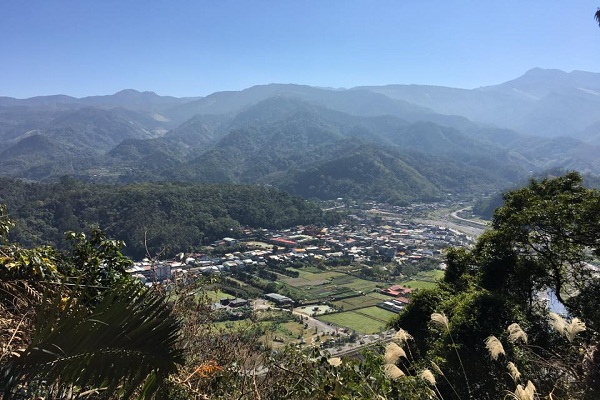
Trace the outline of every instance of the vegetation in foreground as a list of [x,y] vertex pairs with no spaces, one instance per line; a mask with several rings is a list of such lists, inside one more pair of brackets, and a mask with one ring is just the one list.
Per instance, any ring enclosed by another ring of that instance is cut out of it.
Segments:
[[[406,311],[393,324],[399,331],[392,345],[366,352],[360,359],[332,358],[291,346],[274,353],[257,339],[263,334],[255,324],[244,325],[225,336],[213,322],[205,301],[200,301],[196,286],[174,284],[169,293],[133,287],[122,274],[123,260],[116,244],[98,232],[89,239],[72,234],[72,251],[63,254],[52,248],[25,249],[5,240],[10,224],[3,211],[0,225],[3,239],[1,250],[2,305],[2,389],[5,398],[128,398],[133,394],[143,398],[300,399],[429,399],[597,399],[600,393],[600,377],[598,364],[599,280],[591,264],[599,254],[600,222],[600,191],[583,188],[580,175],[571,172],[561,178],[530,182],[529,186],[507,194],[505,205],[496,211],[492,229],[470,250],[450,250],[447,256],[448,269],[439,287],[420,290]],[[570,313],[566,316],[550,313],[539,296],[550,289]],[[144,321],[130,334],[119,336],[116,321],[135,321],[136,316]],[[116,355],[125,351],[134,369],[123,368]],[[98,334],[100,349],[82,351],[93,344],[85,338]],[[42,363],[30,362],[37,356],[46,357]],[[110,309],[115,317],[101,319]],[[73,332],[73,341],[61,337]],[[83,335],[74,326],[87,328]]]

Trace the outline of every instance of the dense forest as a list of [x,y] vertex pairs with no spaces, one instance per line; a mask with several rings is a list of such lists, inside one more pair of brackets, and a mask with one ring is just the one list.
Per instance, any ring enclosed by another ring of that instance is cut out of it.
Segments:
[[65,177],[61,182],[53,184],[24,183],[20,181],[8,179],[0,179],[0,203],[7,204],[10,216],[16,222],[9,238],[27,246],[49,244],[64,248],[67,244],[64,233],[68,231],[80,232],[89,231],[91,227],[99,227],[110,236],[126,242],[125,254],[134,258],[143,258],[146,254],[146,245],[151,255],[161,252],[169,254],[192,250],[226,236],[237,236],[243,226],[267,228],[280,228],[303,224],[321,224],[327,222],[335,222],[335,215],[323,213],[317,205],[268,186],[201,184],[153,183],[125,185],[103,185],[87,184]]

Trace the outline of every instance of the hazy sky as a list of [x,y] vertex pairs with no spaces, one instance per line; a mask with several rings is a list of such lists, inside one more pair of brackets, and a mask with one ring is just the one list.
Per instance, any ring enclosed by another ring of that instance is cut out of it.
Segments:
[[128,0],[12,1],[4,0],[0,8],[0,95],[22,98],[38,95],[66,94],[78,97],[100,94],[111,94],[126,88],[154,91],[161,95],[197,96],[223,90],[239,90],[256,84],[291,83],[336,87],[398,83],[416,83],[468,88],[495,84],[515,78],[533,67],[600,72],[600,29],[593,18],[600,1],[530,0],[474,1],[378,0],[244,0],[134,1]]

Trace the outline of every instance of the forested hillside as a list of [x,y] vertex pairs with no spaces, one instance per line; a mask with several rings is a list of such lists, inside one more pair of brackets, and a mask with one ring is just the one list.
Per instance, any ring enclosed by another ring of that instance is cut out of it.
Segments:
[[6,179],[0,179],[0,202],[8,205],[9,213],[15,224],[10,238],[28,246],[51,244],[63,249],[66,245],[64,231],[88,231],[91,226],[97,226],[106,231],[110,236],[125,241],[124,253],[136,259],[146,256],[145,244],[153,255],[164,250],[169,254],[192,250],[226,236],[236,236],[242,226],[270,228],[279,228],[303,224],[316,224],[335,221],[335,217],[326,215],[314,204],[276,189],[262,186],[153,183],[129,185],[90,185],[65,178],[57,184],[35,184]]

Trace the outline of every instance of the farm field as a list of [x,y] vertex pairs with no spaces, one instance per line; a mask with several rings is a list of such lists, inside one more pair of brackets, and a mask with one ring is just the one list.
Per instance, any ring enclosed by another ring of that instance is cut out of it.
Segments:
[[[389,300],[389,297],[378,293],[379,288],[386,287],[392,284],[367,280],[342,272],[327,270],[322,270],[315,267],[290,268],[290,270],[297,271],[300,275],[296,278],[280,275],[279,282],[289,286],[297,293],[295,299],[310,302],[320,302],[329,301],[336,297],[334,304],[339,307],[348,310],[374,305],[381,301]],[[408,280],[394,282],[417,289],[434,287],[436,282],[443,277],[444,272],[439,270],[421,272]],[[368,295],[358,300],[351,300],[360,293]]]
[[379,285],[384,285],[381,283],[367,280],[344,274],[344,275],[337,277],[333,278],[332,283],[338,285],[342,285],[351,289],[358,291],[366,292],[370,292],[374,290]]
[[311,306],[298,307],[293,310],[302,313],[306,315],[313,316],[323,314],[333,309],[326,305],[309,305]]
[[211,290],[206,292],[206,294],[207,298],[214,302],[216,302],[222,299],[231,298],[233,298],[233,296],[229,294],[219,291],[218,291]]
[[436,286],[436,283],[432,282],[425,281],[419,280],[411,280],[407,281],[401,282],[401,284],[410,288],[417,289],[427,289],[432,288]]
[[375,306],[369,307],[357,310],[355,311],[361,314],[365,314],[372,318],[387,322],[394,318],[397,314],[392,312]]
[[369,295],[367,296],[378,299],[381,301],[386,301],[390,300],[390,296],[377,292],[372,292],[367,294]]
[[347,311],[334,314],[330,314],[318,317],[319,320],[331,323],[341,327],[346,327],[357,332],[367,334],[373,334],[385,329],[386,323],[380,320],[374,319],[369,316],[357,313],[356,311]]
[[413,277],[413,279],[417,280],[422,279],[426,281],[428,280],[432,280],[436,281],[442,279],[444,275],[444,271],[436,269],[437,270],[425,271],[419,272],[418,274]]
[[[377,297],[372,296],[370,295],[354,297],[336,301],[332,303],[338,308],[341,308],[345,311],[350,311],[375,305],[383,301],[384,299]],[[389,296],[381,295],[385,296],[385,301],[389,299]],[[377,292],[372,294],[378,294]]]
[[[282,281],[293,286],[297,286],[315,284],[314,282],[318,282],[326,280],[330,280],[337,277],[342,276],[346,276],[345,274],[333,271],[326,271],[315,268],[307,267],[309,268],[294,269],[296,268],[288,268],[292,271],[296,271],[300,274],[298,278],[290,278],[282,279]],[[295,282],[302,283],[297,285],[293,283]]]

